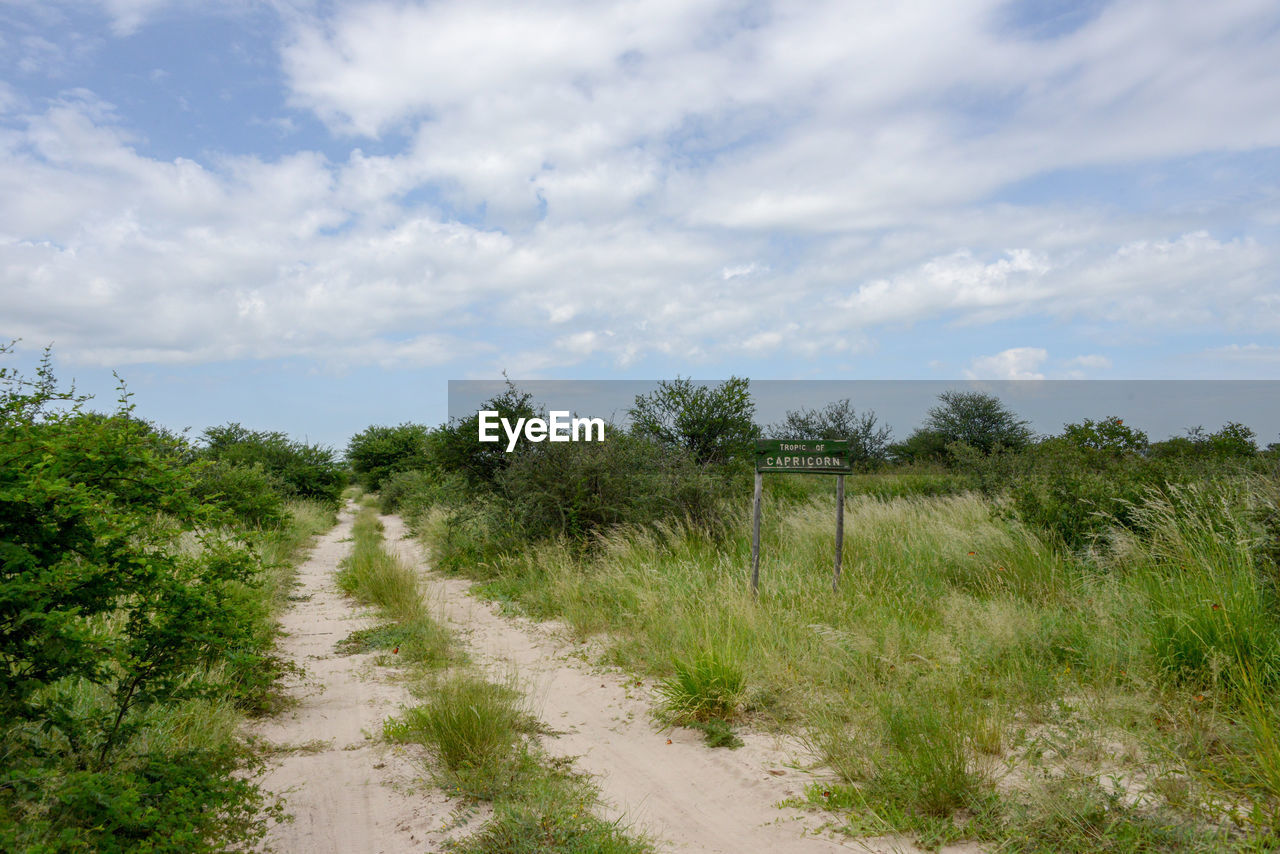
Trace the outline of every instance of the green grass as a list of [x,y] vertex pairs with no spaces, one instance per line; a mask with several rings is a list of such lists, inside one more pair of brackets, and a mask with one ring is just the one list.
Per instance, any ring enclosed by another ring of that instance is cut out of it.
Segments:
[[538,721],[527,712],[522,695],[513,685],[491,683],[466,668],[430,683],[425,690],[426,702],[387,722],[383,730],[387,740],[423,744],[428,750],[436,783],[452,795],[494,803],[494,816],[477,832],[452,844],[449,850],[479,854],[577,852],[584,854],[639,854],[653,850],[649,844],[620,823],[599,817],[598,792],[585,777],[572,771],[571,760],[552,760],[531,737],[542,729]]
[[407,711],[399,718],[388,722],[383,734],[391,741],[419,743],[425,745],[436,763],[441,787],[475,798],[492,800],[511,787],[531,760],[523,737],[536,730],[536,723],[523,707],[521,694],[511,686],[494,684],[466,670],[448,675],[430,689],[428,702]]
[[677,659],[673,665],[673,672],[658,684],[658,693],[663,698],[658,710],[670,724],[706,723],[713,719],[727,720],[735,716],[744,692],[744,678],[741,668],[712,651],[706,651],[689,659]]
[[383,527],[374,508],[364,507],[353,522],[353,546],[351,554],[342,562],[337,578],[340,588],[360,600],[373,605],[390,624],[356,632],[344,641],[340,650],[351,653],[364,651],[369,648],[398,648],[402,660],[439,666],[448,663],[454,654],[450,633],[431,613],[421,581],[415,572],[387,550],[383,543]]
[[[514,680],[502,685],[486,680],[467,664],[452,635],[428,614],[419,578],[382,548],[382,526],[368,498],[353,526],[353,550],[339,572],[339,584],[353,595],[377,605],[382,613],[395,621],[355,632],[338,644],[341,651],[351,653],[399,647],[401,660],[410,665],[425,701],[384,722],[383,736],[387,741],[423,745],[428,755],[431,775],[438,786],[454,797],[494,803],[494,816],[475,833],[451,844],[450,851],[492,854],[539,852],[562,854],[647,854],[653,846],[622,824],[599,817],[598,792],[586,778],[574,772],[569,761],[548,758],[534,737],[545,729],[528,710]],[[455,665],[447,671],[431,670],[445,664]]]
[[[562,541],[535,542],[464,569],[481,580],[484,593],[536,618],[563,618],[579,636],[604,635],[607,661],[659,679],[665,721],[740,719],[754,726],[805,733],[820,758],[857,791],[866,826],[955,837],[955,815],[1021,815],[964,831],[1037,851],[1018,828],[1044,825],[1038,840],[1060,835],[1064,851],[1097,830],[1110,850],[1202,850],[1203,839],[1249,851],[1249,835],[1222,837],[1187,832],[1198,820],[1232,825],[1226,805],[1258,802],[1269,817],[1280,799],[1275,788],[1277,609],[1273,583],[1261,569],[1256,496],[1246,482],[1205,483],[1198,492],[1154,495],[1131,513],[1140,536],[1114,536],[1106,549],[1075,556],[1013,519],[1006,508],[974,494],[951,494],[944,475],[937,482],[906,485],[897,477],[878,487],[865,475],[847,502],[841,586],[831,593],[832,498],[815,491],[765,497],[760,597],[752,598],[746,582],[750,557],[749,504],[737,507],[738,526],[713,532],[682,522],[612,530],[585,547]],[[1066,793],[1038,799],[1000,779],[1083,769],[1153,782],[1141,788],[1149,808],[1122,808],[1088,793],[1054,813]],[[416,522],[426,542],[467,550],[466,533],[447,529],[449,513],[438,506]],[[1155,782],[1177,776],[1185,785],[1163,788]],[[1247,661],[1253,676],[1242,680],[1236,661]],[[1105,820],[1090,813],[1101,802]]]

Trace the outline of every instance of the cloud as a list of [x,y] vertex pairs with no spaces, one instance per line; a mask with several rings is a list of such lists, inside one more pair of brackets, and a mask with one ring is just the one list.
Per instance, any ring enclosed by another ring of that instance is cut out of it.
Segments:
[[966,378],[973,379],[1000,380],[1043,380],[1046,376],[1037,370],[1049,356],[1044,348],[1028,347],[1009,348],[997,354],[974,358],[965,373]]
[[1272,345],[1260,345],[1256,343],[1250,343],[1245,345],[1233,344],[1206,350],[1205,354],[1211,357],[1228,361],[1262,363],[1280,363],[1280,346]]
[[1065,361],[1064,366],[1071,368],[1106,369],[1112,366],[1111,360],[1106,356],[1095,354],[1088,354],[1074,357]]
[[[996,0],[863,7],[827,0],[774,5],[719,2],[379,2],[281,4],[280,66],[291,111],[256,118],[297,148],[281,156],[150,156],[128,113],[83,90],[41,102],[0,84],[0,254],[7,330],[101,362],[194,361],[298,355],[341,362],[435,364],[536,353],[542,370],[659,359],[721,364],[776,355],[803,361],[828,352],[866,352],[878,337],[937,320],[939,329],[1043,318],[1173,336],[1190,329],[1263,336],[1280,331],[1275,223],[1241,214],[1230,199],[1133,211],[1098,199],[1001,202],[999,193],[1020,180],[1215,152],[1219,157],[1280,145],[1279,11],[1266,2],[1116,4],[1049,34],[1014,25]],[[198,12],[176,0],[103,0],[120,39],[161,15]],[[972,360],[974,376],[1042,375],[1045,351],[1027,346]],[[1107,368],[1099,355],[1063,361],[1066,370]]]

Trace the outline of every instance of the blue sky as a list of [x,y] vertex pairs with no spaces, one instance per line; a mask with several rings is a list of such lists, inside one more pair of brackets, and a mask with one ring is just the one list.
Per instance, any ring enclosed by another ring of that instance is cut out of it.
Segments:
[[20,338],[19,367],[52,341],[59,373],[111,401],[112,369],[127,378],[142,414],[179,428],[237,421],[338,445],[367,424],[445,418],[447,379],[497,376],[595,379],[746,375],[757,379],[1280,378],[1280,6],[1272,2],[951,2],[915,3],[548,0],[544,2],[371,2],[132,0],[0,0],[0,338]]

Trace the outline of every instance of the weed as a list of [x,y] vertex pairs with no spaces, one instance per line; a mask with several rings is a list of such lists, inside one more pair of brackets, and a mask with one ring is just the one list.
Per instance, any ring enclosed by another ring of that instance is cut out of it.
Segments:
[[520,693],[510,686],[493,684],[467,671],[447,676],[432,689],[429,703],[410,709],[399,719],[387,723],[384,733],[389,740],[418,742],[425,745],[442,766],[442,785],[456,787],[473,798],[493,799],[506,789],[521,766],[531,761],[522,736],[536,730],[536,723],[522,707]]
[[667,721],[674,724],[705,723],[713,719],[724,719],[733,717],[742,698],[745,681],[741,669],[731,662],[726,661],[717,652],[704,652],[692,658],[675,660],[673,674],[659,683],[658,692],[663,699],[659,711]]
[[713,748],[724,747],[730,749],[736,749],[743,746],[744,742],[737,735],[725,720],[718,718],[712,718],[705,721],[691,721],[688,726],[702,731],[706,745]]

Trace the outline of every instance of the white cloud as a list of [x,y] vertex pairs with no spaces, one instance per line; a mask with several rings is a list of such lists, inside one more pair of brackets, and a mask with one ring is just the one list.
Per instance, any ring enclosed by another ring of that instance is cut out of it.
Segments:
[[[0,128],[0,255],[7,330],[39,342],[53,338],[87,359],[180,361],[301,354],[348,361],[438,363],[469,353],[538,352],[544,369],[609,359],[628,366],[651,356],[714,360],[861,351],[875,334],[932,320],[985,325],[1028,316],[1119,324],[1170,334],[1189,328],[1264,334],[1280,331],[1277,246],[1258,221],[1217,223],[1195,210],[1114,211],[1081,204],[995,204],[989,196],[1011,182],[1060,170],[1280,145],[1280,71],[1274,3],[1135,2],[1108,7],[1071,34],[1033,41],[1004,27],[997,0],[864,7],[828,0],[745,7],[716,0],[515,4],[485,0],[377,3],[289,4],[280,59],[292,105],[317,115],[335,134],[324,150],[361,145],[348,154],[158,160],[142,153],[124,118],[89,92],[73,92],[41,109],[23,103],[0,83],[0,111],[30,113]],[[969,371],[985,376],[1042,375],[1044,350],[1022,347],[974,360]],[[167,0],[102,0],[118,35],[128,35],[171,6]],[[307,122],[274,115],[256,119],[302,140]],[[1101,355],[1063,361],[1065,369],[1105,369]]]
[[1109,369],[1112,365],[1112,360],[1105,356],[1097,354],[1087,354],[1074,357],[1065,361],[1064,365],[1070,368],[1103,369]]
[[1242,362],[1280,363],[1280,346],[1274,345],[1260,345],[1255,342],[1243,345],[1235,344],[1210,349],[1206,351],[1206,355],[1223,360]]
[[1030,347],[1009,348],[997,354],[974,358],[970,366],[965,372],[965,376],[970,379],[1003,380],[1042,380],[1046,377],[1038,369],[1049,356],[1044,348]]

